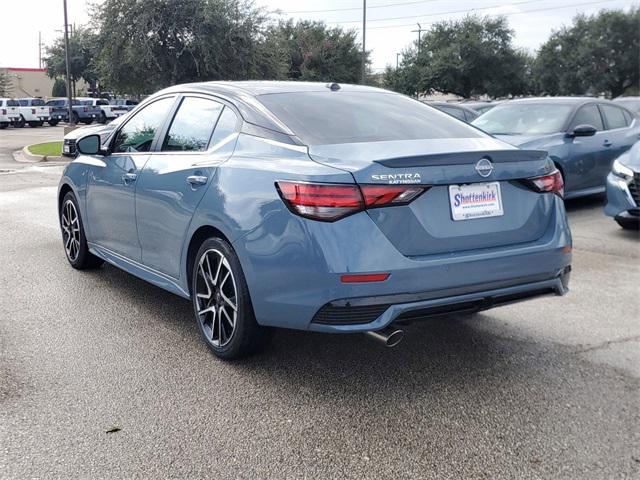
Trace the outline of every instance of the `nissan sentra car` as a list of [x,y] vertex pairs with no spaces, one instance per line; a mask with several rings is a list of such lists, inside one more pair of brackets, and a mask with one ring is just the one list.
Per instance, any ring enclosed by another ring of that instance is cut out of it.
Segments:
[[544,151],[517,149],[414,99],[377,88],[348,85],[295,82],[214,82],[173,86],[145,99],[105,141],[93,133],[77,139],[78,156],[66,167],[59,186],[58,207],[64,250],[71,266],[77,269],[97,268],[105,261],[192,302],[195,320],[208,347],[225,360],[249,354],[266,343],[275,327],[334,333],[366,333],[392,346],[403,336],[398,324],[433,315],[476,311],[549,294],[562,295],[567,291],[571,266],[571,237],[564,209],[562,176]]
[[610,101],[587,97],[546,97],[515,100],[502,103],[474,120],[472,124],[497,137],[521,148],[546,150],[563,177],[565,188],[565,198],[571,198],[604,193],[606,178],[616,157],[630,148],[640,137],[640,120],[631,112],[620,105]]

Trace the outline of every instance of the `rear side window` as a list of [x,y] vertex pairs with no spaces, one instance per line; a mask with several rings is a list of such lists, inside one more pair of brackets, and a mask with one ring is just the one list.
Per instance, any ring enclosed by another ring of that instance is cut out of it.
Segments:
[[186,97],[182,101],[180,106],[171,124],[171,126],[162,144],[162,151],[205,151],[219,116],[223,109],[223,105],[212,100],[194,97]]
[[580,108],[577,112],[574,118],[572,125],[572,129],[580,125],[590,125],[594,127],[599,131],[605,130],[604,128],[601,116],[597,106],[595,105],[587,105]]
[[108,101],[104,100],[97,100],[96,103],[96,105],[102,106],[103,105],[109,105]]
[[174,97],[169,97],[151,103],[136,113],[122,128],[118,133],[114,141],[112,149],[112,153],[119,153],[146,152],[150,150],[152,143],[157,131],[163,123],[174,101]]
[[608,129],[612,129],[623,128],[628,126],[627,119],[624,114],[623,110],[617,107],[609,105],[601,105],[600,107],[606,120],[607,126]]
[[484,137],[482,133],[420,102],[398,94],[379,92],[328,92],[307,92],[264,94],[257,97],[267,108],[307,144],[332,144],[440,138],[463,138]]
[[234,111],[230,107],[225,107],[217,123],[213,134],[210,141],[210,145],[212,146],[220,144],[226,140],[231,135],[236,132],[236,127],[238,118]]

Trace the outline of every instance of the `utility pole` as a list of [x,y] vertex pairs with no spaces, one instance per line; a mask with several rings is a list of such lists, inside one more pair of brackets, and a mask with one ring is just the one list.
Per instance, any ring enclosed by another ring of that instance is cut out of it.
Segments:
[[361,83],[364,84],[366,83],[366,24],[366,0],[363,0],[363,13],[362,36],[362,76]]
[[420,53],[421,45],[421,35],[422,29],[420,23],[417,23],[418,27],[418,29],[416,30],[412,30],[412,33],[418,33],[418,42],[417,46],[418,54]]
[[38,41],[39,61],[39,69],[42,69],[42,48],[41,31],[39,31],[38,34]]
[[67,96],[68,102],[68,120],[71,125],[75,127],[75,123],[73,117],[72,103],[71,82],[70,77],[69,54],[69,29],[67,13],[67,0],[63,0],[64,18],[64,29],[65,51],[66,77]]
[[399,58],[401,54],[402,53],[397,53],[396,56],[396,70],[399,66]]

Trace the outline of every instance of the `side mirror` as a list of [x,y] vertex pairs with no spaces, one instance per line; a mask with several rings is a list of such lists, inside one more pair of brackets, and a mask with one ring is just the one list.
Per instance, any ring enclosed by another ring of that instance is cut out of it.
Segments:
[[86,155],[97,155],[102,153],[100,149],[100,136],[96,134],[92,134],[82,138],[76,142],[76,147],[79,153]]
[[596,134],[597,130],[594,126],[586,124],[582,124],[575,127],[570,134],[571,137],[587,137],[592,136]]

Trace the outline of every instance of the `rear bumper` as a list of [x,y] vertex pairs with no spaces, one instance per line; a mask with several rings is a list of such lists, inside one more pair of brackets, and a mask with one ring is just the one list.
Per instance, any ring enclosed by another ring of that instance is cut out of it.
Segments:
[[[453,311],[456,304],[471,301],[475,310],[504,303],[509,295],[516,295],[510,302],[546,293],[561,294],[567,289],[562,275],[571,263],[571,236],[561,199],[557,198],[547,229],[542,236],[534,241],[498,247],[411,257],[401,254],[365,212],[359,213],[333,223],[318,222],[302,219],[287,212],[280,217],[274,215],[259,228],[232,243],[242,264],[258,324],[278,327],[340,333],[380,329],[409,312],[439,307]],[[344,305],[348,303],[362,305],[370,310],[366,319],[360,323],[328,323],[319,321],[319,312],[328,305]],[[341,283],[343,273],[390,273],[386,281],[369,283]]]
[[324,332],[361,332],[381,329],[397,321],[403,322],[435,316],[482,311],[495,307],[548,295],[564,295],[568,290],[571,267],[567,266],[553,278],[497,288],[482,290],[470,293],[456,295],[454,290],[448,295],[444,292],[426,292],[419,294],[343,299],[329,303],[318,311],[310,326],[310,330]]

